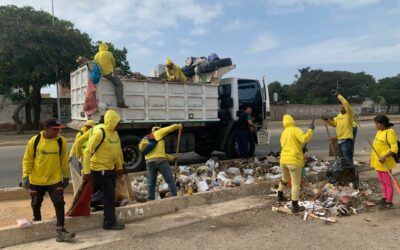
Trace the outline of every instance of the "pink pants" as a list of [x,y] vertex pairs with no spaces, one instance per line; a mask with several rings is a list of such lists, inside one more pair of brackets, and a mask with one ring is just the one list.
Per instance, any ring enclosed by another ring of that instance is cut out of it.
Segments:
[[386,199],[386,202],[392,202],[393,192],[393,187],[392,183],[391,178],[388,172],[384,171],[377,171],[377,173],[379,180],[381,184],[383,194]]

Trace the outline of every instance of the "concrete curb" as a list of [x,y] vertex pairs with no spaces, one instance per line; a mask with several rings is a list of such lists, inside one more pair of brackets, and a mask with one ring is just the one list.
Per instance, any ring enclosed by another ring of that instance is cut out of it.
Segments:
[[[269,181],[250,185],[246,185],[234,188],[229,188],[194,194],[190,196],[188,195],[176,197],[144,203],[130,205],[125,207],[117,208],[116,213],[118,220],[122,222],[129,223],[148,218],[175,212],[191,206],[197,206],[216,203],[236,199],[241,197],[264,194],[267,194],[270,188],[278,184],[279,180],[269,180]],[[13,226],[0,229],[0,248],[20,244],[51,238],[55,236],[55,221],[45,221],[43,222],[35,223],[32,227],[23,229]],[[77,232],[89,230],[102,227],[103,214],[101,213],[95,213],[88,217],[66,217],[66,226],[70,231]],[[324,171],[317,174],[310,174],[305,179],[310,181],[317,182],[326,179]]]

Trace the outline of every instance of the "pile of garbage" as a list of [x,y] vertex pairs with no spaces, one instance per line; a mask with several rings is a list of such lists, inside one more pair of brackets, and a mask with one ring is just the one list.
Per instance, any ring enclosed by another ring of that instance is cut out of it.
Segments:
[[[228,160],[220,161],[216,158],[210,159],[204,164],[187,166],[179,166],[179,169],[176,183],[178,190],[178,195],[189,194],[200,192],[204,192],[217,189],[233,187],[251,184],[264,181],[268,179],[274,179],[281,178],[279,163],[279,153],[270,153],[268,156],[260,158],[255,157],[248,160]],[[147,185],[148,181],[145,175],[133,177],[131,186],[135,194],[136,201],[145,203],[147,195]],[[156,195],[159,199],[170,196],[168,185],[160,174],[157,178]]]
[[232,65],[232,60],[229,58],[219,58],[219,56],[215,53],[208,53],[210,54],[206,57],[207,56],[193,57],[193,56],[185,58],[185,65],[186,66],[182,67],[182,72],[189,78],[190,78],[197,74],[198,75],[205,73],[211,72],[216,70],[219,68],[226,67]]
[[[308,183],[303,183],[299,204],[307,208],[303,215],[303,219],[315,218],[330,222],[336,222],[336,216],[347,216],[366,212],[375,206],[377,199],[379,199],[376,190],[377,188],[366,183],[361,184],[359,189],[354,189],[354,188],[351,182],[348,186],[338,186],[324,182],[312,184]],[[283,204],[278,203],[272,207],[273,211],[289,213],[291,206],[291,201]],[[276,190],[271,190],[270,196],[275,197],[277,192]],[[290,190],[285,191],[285,196],[290,197]]]

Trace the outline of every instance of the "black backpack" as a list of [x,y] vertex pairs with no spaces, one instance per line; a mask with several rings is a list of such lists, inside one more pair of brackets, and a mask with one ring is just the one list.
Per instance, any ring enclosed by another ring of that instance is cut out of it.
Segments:
[[[398,150],[397,154],[396,154],[393,156],[396,163],[399,163],[400,159],[400,153],[399,155],[400,146],[400,142],[398,139],[397,142]],[[386,134],[386,141],[390,149],[390,145],[387,138],[388,134],[388,131]]]
[[[39,133],[36,137],[34,141],[34,146],[33,146],[34,151],[33,158],[37,157],[36,156],[37,147],[39,142],[41,138],[41,134]],[[58,145],[59,149],[59,155],[61,158],[62,148],[62,139],[60,136],[57,140]]]

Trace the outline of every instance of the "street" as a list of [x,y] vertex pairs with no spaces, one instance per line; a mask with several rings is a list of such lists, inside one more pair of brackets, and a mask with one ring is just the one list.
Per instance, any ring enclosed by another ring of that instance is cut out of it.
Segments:
[[[21,177],[22,160],[26,145],[20,145],[18,146],[4,146],[0,147],[0,160],[1,164],[0,171],[0,188],[17,187]],[[308,155],[327,156],[328,152],[328,146],[327,135],[325,127],[321,125],[317,125],[312,140],[308,143],[307,147],[309,151]],[[262,156],[272,151],[276,152],[280,150],[279,140],[282,129],[279,125],[274,124],[274,127],[270,128],[271,133],[270,144],[265,146],[256,147],[256,156]],[[369,145],[358,130],[355,149],[356,157],[357,159],[357,153],[364,152],[370,153]],[[362,122],[361,124],[369,138],[372,140],[375,134],[376,130],[372,122]],[[183,155],[183,159],[186,163],[203,161],[203,158],[193,153]],[[334,129],[330,128],[331,137],[335,135]],[[307,127],[307,125],[299,125],[304,131]],[[72,143],[69,143],[68,146],[71,147]]]

